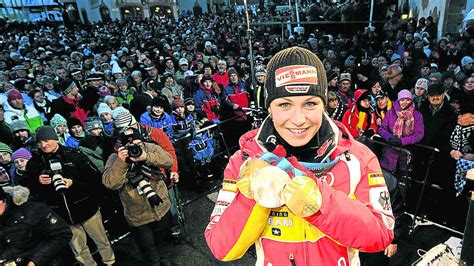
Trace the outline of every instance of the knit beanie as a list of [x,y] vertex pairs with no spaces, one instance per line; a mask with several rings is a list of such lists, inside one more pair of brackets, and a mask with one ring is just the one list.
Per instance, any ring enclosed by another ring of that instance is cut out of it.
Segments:
[[103,129],[103,126],[101,121],[98,117],[92,116],[94,117],[88,117],[85,121],[85,125],[87,133],[88,132],[95,129]]
[[117,108],[113,110],[112,115],[113,120],[115,125],[120,132],[121,133],[126,129],[131,126],[137,123],[136,119],[133,117],[129,111],[123,107],[117,107]]
[[112,95],[106,95],[103,100],[103,101],[106,105],[111,99],[115,99],[117,101],[116,97]]
[[21,148],[17,150],[12,154],[12,161],[13,161],[20,158],[28,160],[31,159],[32,155],[28,150],[24,148]]
[[10,124],[10,128],[11,128],[13,132],[21,131],[24,130],[29,131],[29,128],[25,121],[23,120],[15,119],[17,120],[13,120]]
[[74,81],[68,80],[63,80],[59,85],[60,90],[62,91],[63,95],[65,95],[71,92],[74,87],[76,87],[76,83],[75,85]]
[[38,128],[37,128],[35,132],[35,136],[36,142],[44,141],[49,140],[59,140],[59,139],[55,130],[52,126],[42,126]]
[[187,98],[184,100],[184,104],[187,105],[185,106],[193,104],[194,106],[195,103],[193,98]]
[[7,92],[7,99],[9,102],[17,99],[23,99],[23,97],[20,91],[19,91],[15,89],[12,89]]
[[180,99],[176,99],[172,101],[171,106],[173,110],[179,107],[184,107],[184,101]]
[[112,111],[110,107],[105,103],[100,103],[97,110],[98,116],[100,117],[102,113],[107,113],[112,114]]
[[57,126],[62,125],[67,126],[67,121],[64,117],[59,114],[55,114],[52,118],[50,122],[51,128],[52,126],[55,130]]
[[398,94],[397,101],[400,101],[402,99],[408,99],[413,100],[413,97],[411,92],[405,89],[401,90]]
[[153,107],[160,107],[164,108],[169,105],[168,104],[170,103],[165,102],[166,100],[160,97],[155,97],[157,98],[153,98],[151,105]]
[[326,73],[327,75],[327,80],[328,82],[332,80],[338,76],[337,72],[330,70]]
[[12,154],[13,152],[11,148],[6,144],[2,142],[0,142],[0,153],[5,152]]
[[232,69],[231,67],[228,71],[229,78],[231,75],[231,74],[235,74],[238,75],[238,73],[236,69],[232,67]]
[[265,84],[265,89],[266,107],[268,107],[273,100],[278,98],[285,97],[311,95],[318,96],[322,98],[325,103],[327,99],[327,84],[326,73],[323,65],[319,58],[313,53],[306,49],[298,47],[291,47],[283,50],[274,55],[267,65],[267,76]]
[[81,127],[83,126],[81,122],[78,118],[74,117],[70,117],[67,121],[67,125],[70,131],[71,129],[71,128],[77,125],[81,126]]
[[415,87],[419,87],[424,89],[426,91],[428,88],[428,80],[424,78],[420,78],[416,81],[415,86]]
[[128,87],[128,83],[126,79],[124,78],[119,78],[121,79],[117,79],[117,80],[116,82],[117,86],[123,85],[127,85]]

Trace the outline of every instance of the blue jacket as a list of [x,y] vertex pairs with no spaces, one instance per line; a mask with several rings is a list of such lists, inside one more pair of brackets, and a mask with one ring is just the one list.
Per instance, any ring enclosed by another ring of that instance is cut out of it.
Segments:
[[153,127],[158,128],[164,131],[169,138],[172,135],[173,131],[173,118],[165,112],[159,117],[151,116],[149,112],[146,112],[141,115],[140,119],[140,123],[144,125]]
[[195,131],[195,122],[193,116],[190,114],[183,118],[179,117],[175,112],[173,112],[172,119],[172,136],[169,138],[174,141],[184,137],[188,134],[194,135]]

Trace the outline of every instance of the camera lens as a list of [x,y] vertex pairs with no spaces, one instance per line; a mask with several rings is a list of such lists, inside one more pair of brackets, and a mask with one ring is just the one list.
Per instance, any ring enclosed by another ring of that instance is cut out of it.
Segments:
[[127,146],[128,153],[130,157],[137,158],[141,156],[143,152],[143,151],[139,145],[135,144],[129,144],[131,145]]

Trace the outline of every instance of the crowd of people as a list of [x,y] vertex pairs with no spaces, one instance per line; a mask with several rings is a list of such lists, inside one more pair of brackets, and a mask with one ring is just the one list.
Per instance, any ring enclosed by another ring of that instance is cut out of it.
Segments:
[[[328,82],[327,113],[333,120],[341,121],[353,137],[363,140],[378,138],[389,144],[383,148],[379,160],[386,176],[396,176],[407,171],[405,154],[397,148],[419,143],[440,149],[433,165],[433,182],[447,190],[464,194],[473,184],[454,185],[456,162],[474,161],[474,59],[474,27],[468,25],[460,34],[449,34],[438,38],[433,17],[405,21],[392,18],[380,29],[365,28],[349,34],[312,30],[302,34],[286,31],[282,37],[278,27],[258,26],[253,37],[253,54],[250,58],[247,36],[231,23],[242,21],[240,14],[229,13],[183,17],[177,21],[164,17],[135,21],[112,21],[66,28],[42,24],[18,24],[6,28],[1,34],[0,71],[0,183],[6,192],[12,186],[27,187],[31,194],[30,200],[46,203],[52,210],[33,214],[44,216],[45,221],[33,226],[67,224],[72,232],[57,237],[70,238],[70,245],[78,262],[88,265],[95,264],[86,243],[86,234],[95,241],[104,264],[114,264],[115,258],[103,226],[97,195],[107,194],[106,190],[119,190],[125,216],[146,260],[155,264],[171,262],[170,241],[166,241],[169,228],[175,224],[172,187],[178,180],[189,189],[204,188],[209,176],[209,167],[218,146],[212,135],[199,129],[221,123],[228,146],[236,146],[241,135],[250,129],[253,118],[247,113],[248,108],[266,112],[265,99],[266,65],[273,55],[285,48],[297,46],[307,48],[321,59]],[[15,247],[23,252],[11,253],[2,246],[0,258],[8,260],[25,259],[39,265],[44,262],[33,257],[29,245]],[[18,202],[10,203],[9,194],[0,193],[0,200],[8,203],[7,211],[0,215],[16,215],[9,211]],[[396,252],[397,234],[386,254],[390,256]],[[1,218],[2,231],[9,229],[2,225],[10,220]],[[41,237],[53,232],[49,231],[37,235]],[[253,58],[254,70],[249,69]],[[427,162],[420,161],[419,169]],[[4,236],[1,241],[11,240]]]

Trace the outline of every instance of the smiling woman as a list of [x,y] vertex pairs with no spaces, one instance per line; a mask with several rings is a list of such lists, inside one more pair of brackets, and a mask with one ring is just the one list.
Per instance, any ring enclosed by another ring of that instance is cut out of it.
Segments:
[[[393,237],[394,218],[392,214],[389,195],[376,157],[368,148],[356,141],[342,124],[332,121],[324,111],[327,100],[327,80],[323,65],[317,56],[303,48],[295,47],[280,51],[268,63],[265,84],[266,106],[270,114],[259,129],[248,132],[240,140],[241,149],[230,158],[224,173],[223,187],[220,191],[205,234],[208,245],[216,258],[225,261],[241,258],[250,246],[255,244],[258,256],[256,265],[342,265],[357,264],[358,256],[356,249],[371,252],[383,251],[390,243]],[[368,231],[358,231],[353,228],[372,228]]]

